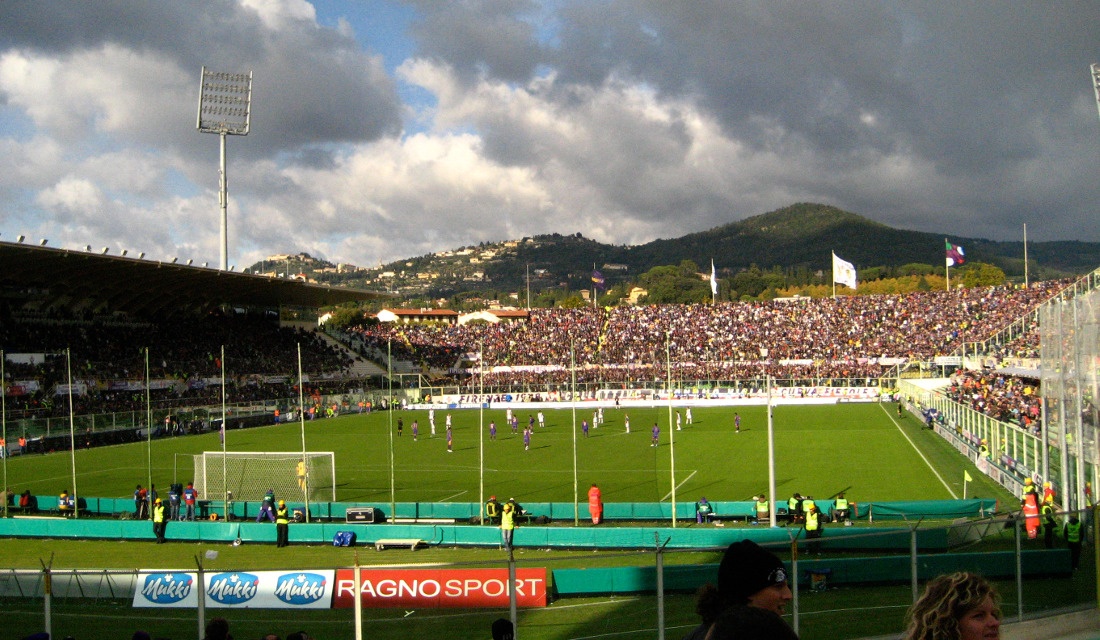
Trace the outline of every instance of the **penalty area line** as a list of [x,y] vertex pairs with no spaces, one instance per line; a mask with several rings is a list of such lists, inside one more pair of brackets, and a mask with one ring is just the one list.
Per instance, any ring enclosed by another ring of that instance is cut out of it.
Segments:
[[933,466],[924,454],[904,431],[901,426],[887,410],[883,404],[879,403],[880,408],[894,424],[898,430],[914,449],[936,477],[943,485],[947,490],[953,499],[959,499],[958,496]]

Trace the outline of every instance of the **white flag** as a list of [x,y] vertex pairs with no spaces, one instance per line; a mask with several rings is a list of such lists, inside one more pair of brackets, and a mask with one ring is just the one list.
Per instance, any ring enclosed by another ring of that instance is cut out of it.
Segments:
[[716,296],[718,291],[718,285],[716,277],[715,265],[712,258],[712,269],[710,277],[710,284],[713,296]]
[[855,268],[853,264],[843,260],[834,253],[832,254],[833,272],[833,282],[839,284],[843,284],[853,289],[857,289],[857,276]]

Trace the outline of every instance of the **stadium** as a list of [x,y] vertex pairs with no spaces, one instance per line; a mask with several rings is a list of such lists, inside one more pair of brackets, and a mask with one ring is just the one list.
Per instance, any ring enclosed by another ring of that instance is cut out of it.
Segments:
[[[882,296],[510,312],[487,322],[419,322],[394,309],[396,321],[331,330],[316,322],[320,307],[374,299],[377,294],[197,267],[0,242],[5,512],[5,603],[17,614],[16,638],[49,628],[58,636],[130,633],[137,614],[155,637],[186,637],[216,615],[238,628],[259,628],[291,611],[318,639],[355,637],[367,623],[371,637],[418,638],[447,623],[456,637],[481,637],[492,618],[511,617],[525,638],[562,638],[682,636],[698,623],[693,596],[730,542],[749,538],[780,553],[794,576],[793,625],[804,638],[863,637],[898,631],[918,583],[942,572],[970,568],[1000,581],[1002,593],[1028,592],[1003,608],[1026,637],[1043,637],[1027,625],[1071,627],[1095,612],[1095,546],[1077,561],[1062,542],[1048,546],[1019,501],[1031,485],[1049,490],[1056,526],[1091,508],[1096,472],[1094,381],[1079,365],[1095,357],[1094,273],[1080,280]],[[279,599],[279,584],[246,597],[226,583],[248,575],[259,585],[308,571],[333,590],[322,598]],[[153,494],[177,504],[189,483],[197,489],[193,518],[173,512],[161,548],[148,521]],[[821,541],[810,540],[792,497],[798,493],[830,516],[847,499],[851,513],[827,524]],[[275,551],[276,532],[262,510],[268,490],[294,513],[289,549]],[[507,549],[485,504],[515,498],[522,517]],[[186,600],[142,601],[152,578],[161,586],[168,575],[199,581]],[[449,581],[478,586],[445,603]],[[589,513],[589,491],[599,486],[603,514]],[[345,531],[353,534],[350,548],[332,545]]]

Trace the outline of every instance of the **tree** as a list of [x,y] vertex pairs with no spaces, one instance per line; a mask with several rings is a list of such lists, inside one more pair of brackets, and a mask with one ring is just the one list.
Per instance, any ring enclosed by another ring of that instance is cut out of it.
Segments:
[[573,295],[561,300],[558,304],[559,307],[569,309],[584,308],[588,303],[578,295]]
[[658,266],[640,276],[639,285],[648,291],[646,302],[653,304],[684,304],[710,301],[709,281],[705,281],[700,277],[697,264],[689,260],[684,260],[677,266]]
[[993,265],[984,263],[979,263],[975,262],[959,268],[959,274],[962,283],[966,288],[989,286],[995,286],[1003,284],[1006,280],[1006,276],[1003,270]]
[[350,326],[362,325],[364,321],[364,310],[357,305],[347,305],[330,310],[331,315],[326,324],[335,329],[344,329]]

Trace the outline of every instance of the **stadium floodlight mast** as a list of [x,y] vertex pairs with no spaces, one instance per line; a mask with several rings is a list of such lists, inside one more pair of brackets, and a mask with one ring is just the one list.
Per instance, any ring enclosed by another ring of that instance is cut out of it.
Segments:
[[1098,114],[1100,114],[1100,63],[1093,63],[1090,67],[1091,76],[1093,81],[1094,92],[1098,107]]
[[202,66],[197,124],[199,132],[218,134],[220,139],[220,181],[219,200],[221,216],[220,221],[220,269],[226,272],[228,264],[227,206],[228,202],[226,162],[226,136],[231,135],[247,135],[250,127],[250,109],[252,85],[252,72],[242,73],[213,72]]

